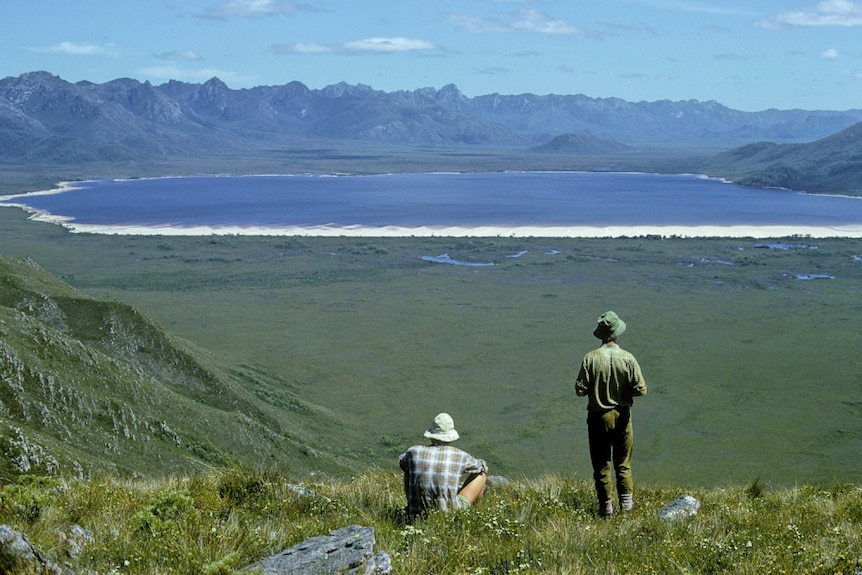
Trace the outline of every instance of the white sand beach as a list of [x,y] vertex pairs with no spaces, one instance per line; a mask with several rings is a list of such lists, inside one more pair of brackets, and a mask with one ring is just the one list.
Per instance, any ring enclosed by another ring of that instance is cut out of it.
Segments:
[[240,227],[236,226],[216,227],[180,227],[166,226],[154,227],[86,225],[60,221],[53,217],[40,218],[39,214],[34,214],[33,220],[51,221],[62,225],[74,233],[91,233],[113,235],[186,236],[294,236],[317,237],[501,237],[522,238],[537,237],[560,238],[611,238],[653,236],[690,238],[713,237],[753,238],[757,239],[794,237],[817,238],[839,237],[848,238],[862,238],[862,226],[834,228],[821,227],[767,226],[660,226],[560,227],[556,226],[540,227],[398,227],[324,226],[302,227]]

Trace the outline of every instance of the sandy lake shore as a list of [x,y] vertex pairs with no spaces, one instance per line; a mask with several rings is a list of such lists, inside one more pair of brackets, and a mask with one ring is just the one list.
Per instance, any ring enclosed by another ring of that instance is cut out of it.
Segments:
[[64,226],[74,233],[91,233],[111,235],[186,236],[234,235],[255,236],[352,237],[507,237],[518,238],[539,237],[562,238],[610,238],[652,236],[693,238],[702,237],[772,238],[798,237],[821,238],[835,237],[862,238],[862,225],[836,228],[822,227],[767,226],[624,226],[590,227],[579,226],[567,227],[550,226],[544,227],[512,227],[492,226],[470,227],[371,227],[355,226],[339,227],[335,226],[289,227],[241,227],[235,226],[215,227],[205,226],[195,227],[163,226],[155,227],[87,225],[60,221],[52,216],[43,218],[35,213],[31,219],[55,222]]

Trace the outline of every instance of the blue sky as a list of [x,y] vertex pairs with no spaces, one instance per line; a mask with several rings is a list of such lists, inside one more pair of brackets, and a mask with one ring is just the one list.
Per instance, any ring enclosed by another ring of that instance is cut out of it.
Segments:
[[297,0],[0,0],[0,78],[43,69],[72,82],[87,80],[99,83],[126,76],[159,85],[171,79],[199,83],[216,76],[233,88],[284,84],[295,79],[315,89],[343,81],[389,91],[455,85],[469,97],[493,93],[580,94],[629,100],[713,100],[742,111],[795,108],[839,110],[862,107],[862,0]]

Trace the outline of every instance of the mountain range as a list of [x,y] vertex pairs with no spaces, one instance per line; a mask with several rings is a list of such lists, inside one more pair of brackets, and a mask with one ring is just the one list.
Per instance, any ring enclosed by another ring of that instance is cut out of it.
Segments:
[[[631,102],[616,98],[596,98],[580,95],[492,94],[468,98],[453,85],[407,91],[383,92],[364,85],[336,84],[317,90],[295,81],[282,85],[233,90],[216,77],[202,84],[171,81],[160,85],[124,78],[98,84],[86,81],[71,83],[47,72],[33,72],[0,80],[0,156],[4,165],[78,165],[94,162],[151,162],[169,158],[220,156],[235,154],[275,154],[284,149],[310,148],[331,142],[355,150],[372,145],[450,149],[501,147],[535,155],[626,155],[638,150],[661,150],[661,154],[688,158],[677,167],[727,176],[749,185],[801,186],[814,191],[861,191],[859,127],[862,109],[840,111],[771,109],[757,112],[736,111],[713,101],[677,101]],[[691,160],[696,150],[701,155],[697,162]]]

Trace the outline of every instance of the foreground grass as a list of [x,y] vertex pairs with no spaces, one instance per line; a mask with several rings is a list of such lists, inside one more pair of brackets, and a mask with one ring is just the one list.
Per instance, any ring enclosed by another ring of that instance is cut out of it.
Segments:
[[[806,486],[770,492],[757,482],[747,487],[688,491],[703,503],[697,517],[679,521],[660,520],[656,511],[685,492],[675,487],[638,487],[635,513],[606,520],[597,518],[591,483],[551,475],[492,486],[476,508],[453,515],[434,514],[412,525],[404,525],[400,512],[403,502],[400,474],[375,470],[348,480],[315,479],[297,486],[280,473],[232,469],[204,475],[132,482],[105,476],[84,481],[32,478],[0,488],[0,522],[22,531],[50,559],[79,573],[119,573],[228,574],[306,539],[353,523],[375,528],[376,550],[389,552],[395,574],[502,573],[758,573],[853,574],[862,568],[862,487],[843,484],[827,489]],[[92,534],[92,539],[73,535],[76,524]]]

